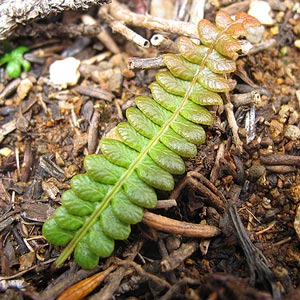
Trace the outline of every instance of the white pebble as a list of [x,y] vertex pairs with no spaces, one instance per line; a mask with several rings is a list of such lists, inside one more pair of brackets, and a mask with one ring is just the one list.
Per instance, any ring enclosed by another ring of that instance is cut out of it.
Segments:
[[291,140],[299,140],[300,138],[300,130],[297,126],[293,125],[288,125],[285,132],[285,137],[286,137]]
[[270,14],[271,12],[271,8],[268,2],[256,0],[255,0],[250,3],[250,7],[248,13],[249,15],[253,16],[259,20],[263,25],[273,25],[275,21],[272,18]]
[[68,86],[72,86],[76,85],[80,77],[79,67],[81,62],[73,57],[69,57],[67,58],[62,60],[58,60],[51,64],[49,70],[50,76],[50,80],[51,84],[59,86],[61,88],[65,88]]

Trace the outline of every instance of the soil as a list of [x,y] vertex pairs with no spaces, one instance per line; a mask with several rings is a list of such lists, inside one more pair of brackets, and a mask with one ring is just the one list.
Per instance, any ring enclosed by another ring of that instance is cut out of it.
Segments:
[[[238,59],[238,70],[233,77],[237,85],[228,98],[244,96],[255,89],[261,96],[255,104],[255,137],[249,143],[249,133],[245,128],[245,117],[254,105],[232,106],[242,144],[242,152],[237,146],[225,111],[221,108],[216,112],[215,123],[207,129],[207,142],[198,147],[198,157],[186,161],[187,175],[175,177],[178,184],[173,194],[159,193],[159,199],[176,199],[177,206],[152,210],[157,214],[181,221],[214,225],[222,229],[222,234],[212,239],[197,239],[158,231],[142,223],[134,226],[129,240],[117,242],[113,257],[100,260],[98,268],[89,271],[80,269],[71,256],[62,266],[57,267],[54,263],[62,249],[49,244],[41,234],[42,224],[60,204],[60,196],[69,186],[70,180],[75,174],[84,172],[83,159],[87,154],[97,152],[98,140],[124,118],[125,108],[132,106],[135,95],[148,93],[148,84],[154,80],[156,70],[129,70],[127,65],[128,57],[157,57],[161,51],[153,47],[140,48],[120,35],[108,31],[121,52],[112,54],[96,37],[85,39],[60,36],[48,38],[44,36],[17,37],[12,42],[13,46],[23,44],[30,48],[31,71],[14,80],[9,79],[1,68],[0,97],[0,250],[1,256],[0,299],[74,299],[77,292],[82,292],[88,284],[83,280],[106,269],[111,265],[115,266],[103,283],[92,278],[90,282],[96,282],[86,298],[82,295],[77,299],[216,299],[220,300],[249,299],[299,299],[300,295],[300,119],[299,115],[300,103],[300,49],[296,47],[300,32],[300,12],[294,9],[297,1],[282,1],[283,8],[272,6],[274,25],[265,27],[263,41],[274,39],[273,46]],[[76,85],[61,89],[49,84],[49,65],[62,57],[64,51],[74,52],[73,56],[81,61],[80,78]],[[232,7],[235,1],[208,1],[205,17],[212,19],[218,9]],[[79,22],[83,12],[72,12],[59,16],[54,20],[67,26]],[[66,288],[78,282],[79,286],[71,289],[71,295],[57,298]],[[151,30],[134,28],[138,33],[147,38],[152,34]],[[208,191],[223,202],[219,204],[214,203]],[[100,54],[97,62],[89,64],[87,60]],[[98,18],[94,7],[89,13]],[[170,34],[169,38],[174,40],[177,36]]]

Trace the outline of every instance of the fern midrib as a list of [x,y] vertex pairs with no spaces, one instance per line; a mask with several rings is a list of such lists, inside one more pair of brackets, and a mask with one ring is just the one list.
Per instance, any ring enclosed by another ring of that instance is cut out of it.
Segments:
[[72,253],[79,242],[84,236],[91,227],[97,220],[106,207],[109,205],[113,197],[120,191],[124,184],[136,169],[141,161],[145,158],[148,153],[156,144],[167,130],[169,129],[171,124],[179,115],[182,109],[185,105],[189,99],[189,96],[196,83],[201,72],[204,69],[206,61],[208,57],[211,53],[213,49],[214,42],[210,47],[198,68],[193,78],[190,82],[185,94],[180,104],[173,113],[171,117],[163,124],[157,134],[151,139],[147,145],[130,165],[126,171],[119,179],[114,185],[112,189],[109,191],[96,209],[88,218],[84,224],[75,235],[69,243],[64,249],[56,261],[57,266],[61,265]]

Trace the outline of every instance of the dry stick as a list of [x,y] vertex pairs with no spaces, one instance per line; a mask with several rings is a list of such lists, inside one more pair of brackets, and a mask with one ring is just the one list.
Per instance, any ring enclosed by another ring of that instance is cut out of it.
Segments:
[[[16,116],[13,120],[8,122],[4,124],[0,127],[0,143],[2,142],[6,135],[15,130],[16,128],[17,122],[17,118]],[[31,100],[27,100],[26,105],[21,106],[20,110],[21,114],[23,114],[30,110],[33,105],[37,102],[37,99],[35,98]],[[25,104],[25,102],[22,102],[22,104]]]
[[64,11],[71,10],[87,9],[93,5],[102,5],[110,1],[104,0],[85,0],[81,1],[69,0],[68,1],[62,0],[16,0],[12,1],[10,0],[0,1],[0,40],[6,39],[13,31],[20,24],[24,25],[33,21],[37,19],[41,19],[53,14],[58,14]]
[[179,52],[177,44],[173,41],[165,37],[161,34],[156,34],[154,35],[153,35],[150,41],[152,45],[156,47],[160,52],[174,53],[178,53]]
[[164,200],[159,200],[157,203],[157,204],[154,209],[167,209],[171,207],[177,206],[177,204],[176,199],[170,199],[172,198]]
[[260,94],[258,93],[259,92],[255,90],[248,93],[239,94],[235,94],[231,96],[231,101],[235,108],[236,107],[245,106],[254,103],[254,104],[257,103],[260,101]]
[[195,279],[187,277],[184,278],[178,281],[161,297],[156,300],[165,300],[174,299],[174,295],[182,289],[182,286],[191,285],[195,285],[199,286],[201,283],[202,282],[198,279]]
[[145,15],[134,13],[128,9],[125,5],[118,3],[118,1],[114,0],[107,8],[110,15],[117,20],[123,21],[127,25],[141,27],[146,28],[150,30],[157,30],[167,32],[171,32],[180,35],[188,36],[194,38],[199,38],[199,37],[196,25],[192,23],[170,20],[157,17],[154,17],[150,15]]
[[206,0],[193,0],[191,5],[190,14],[190,22],[195,23],[193,24],[198,24],[198,23],[202,18],[203,20],[204,15]]
[[[120,53],[120,50],[118,46],[113,39],[108,33],[105,29],[101,29],[103,30],[97,35],[98,40],[103,43],[108,50],[115,54]],[[89,15],[83,15],[82,18],[81,17],[83,23],[87,25],[97,25],[97,21]]]
[[220,214],[224,212],[224,199],[223,194],[220,193],[213,183],[212,183],[205,177],[200,173],[197,171],[192,171],[188,173],[189,181],[189,182],[197,188],[198,188],[200,192],[208,198],[211,205],[212,206],[217,209],[217,210]]
[[89,86],[77,86],[75,89],[78,93],[84,95],[89,96],[94,98],[103,100],[111,102],[115,97],[114,94],[106,90],[99,87],[93,86],[87,85]]
[[[107,277],[106,283],[104,287],[97,293],[88,299],[91,300],[108,300],[112,298],[114,293],[118,288],[120,285],[120,283],[125,275],[126,275],[127,269],[126,267],[121,266]],[[133,261],[140,250],[142,246],[142,241],[138,241],[140,242],[135,243],[131,249],[131,251],[128,255],[127,257],[127,261]]]
[[21,78],[16,78],[6,85],[2,91],[0,93],[0,105],[4,104],[4,102],[3,100],[9,96],[14,92],[15,92],[18,87],[19,86],[21,82]]
[[113,32],[115,32],[119,33],[124,36],[130,41],[132,41],[138,45],[142,47],[147,48],[150,46],[150,42],[134,31],[130,29],[124,24],[123,19],[126,16],[122,16],[122,18],[118,20],[116,20],[108,13],[109,7],[105,7],[107,8],[99,10],[99,16],[101,20],[102,20],[110,26]]
[[143,217],[142,222],[155,229],[166,232],[191,237],[204,238],[208,238],[216,236],[221,233],[220,229],[214,226],[210,225],[197,224],[181,221],[176,220],[159,215],[152,213],[146,210]]
[[262,156],[261,155],[260,160],[263,164],[270,165],[294,165],[299,166],[300,164],[300,156],[287,155],[273,154],[268,154],[270,155]]
[[162,287],[170,288],[171,286],[168,282],[163,279],[158,277],[153,274],[147,272],[138,264],[132,261],[128,260],[117,260],[117,264],[121,265],[122,266],[129,267],[129,266],[134,268],[139,274],[140,275],[148,278],[153,281],[159,285],[164,286]]
[[180,247],[180,248],[174,251],[166,258],[161,261],[161,266],[162,272],[169,272],[173,270],[179,266],[184,260],[192,255],[199,247],[198,243],[195,241],[194,241],[187,243],[183,243]]
[[88,132],[88,150],[89,154],[95,153],[99,142],[98,141],[98,133],[99,125],[100,115],[99,111],[95,110],[93,114],[92,118]]
[[163,61],[162,56],[157,56],[159,57],[151,58],[144,58],[134,57],[128,58],[128,65],[129,69],[138,69],[143,70],[150,69],[161,68],[165,66],[165,64]]
[[225,153],[225,143],[221,143],[219,146],[215,160],[215,162],[210,174],[210,180],[214,183],[215,183],[219,175],[220,169],[220,159],[224,157]]
[[296,167],[291,165],[292,166],[284,165],[278,165],[274,166],[266,166],[266,170],[267,170],[273,173],[283,174],[292,172],[296,171]]
[[227,116],[227,118],[229,126],[231,129],[233,137],[233,140],[236,146],[239,153],[242,153],[243,149],[243,142],[240,140],[238,132],[239,127],[238,126],[235,119],[233,111],[233,106],[231,102],[230,103],[229,95],[228,93],[224,93],[225,102],[224,106]]

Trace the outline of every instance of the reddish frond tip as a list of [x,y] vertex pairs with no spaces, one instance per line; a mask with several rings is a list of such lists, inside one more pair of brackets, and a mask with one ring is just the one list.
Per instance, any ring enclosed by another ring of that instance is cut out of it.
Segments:
[[198,26],[198,32],[200,40],[203,44],[208,46],[215,41],[216,38],[219,32],[219,31],[214,24],[213,24],[209,21],[205,19],[203,19],[199,21]]
[[239,20],[242,21],[243,26],[252,27],[256,27],[261,25],[261,23],[254,17],[248,14],[243,12],[240,12],[236,14],[235,20]]
[[230,25],[233,21],[231,17],[226,11],[222,10],[220,10],[216,15],[215,20],[216,26],[221,29],[223,29]]

